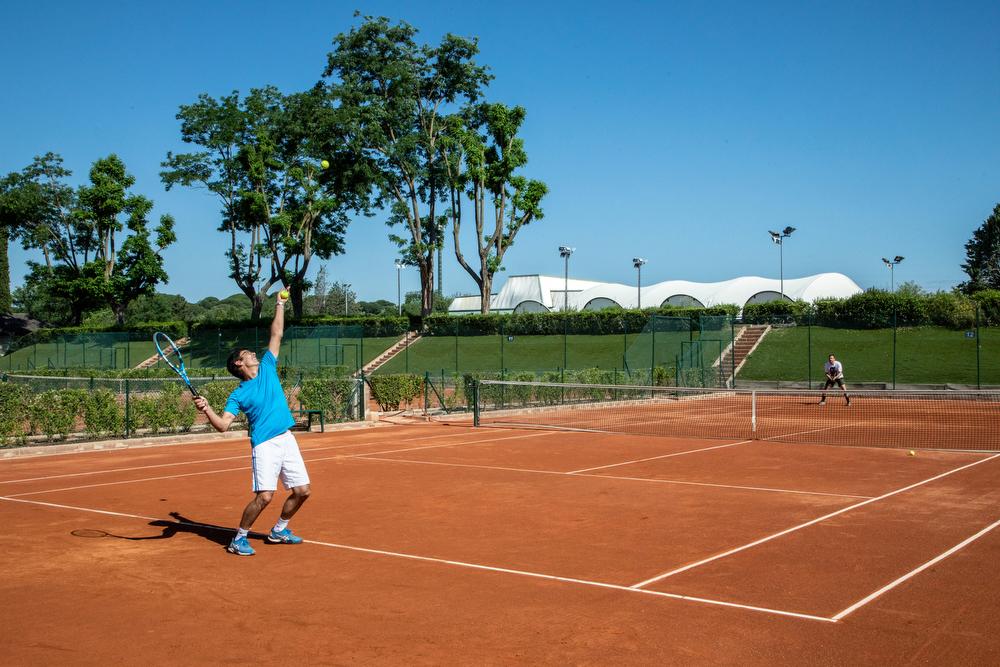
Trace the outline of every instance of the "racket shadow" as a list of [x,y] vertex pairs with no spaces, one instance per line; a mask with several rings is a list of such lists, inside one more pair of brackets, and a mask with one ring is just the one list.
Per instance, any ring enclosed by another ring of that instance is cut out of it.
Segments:
[[152,521],[147,525],[163,529],[159,534],[135,536],[117,534],[98,529],[77,529],[70,532],[74,537],[94,538],[107,537],[132,541],[140,541],[170,539],[179,534],[194,534],[221,546],[227,546],[230,542],[235,531],[232,527],[219,526],[195,521],[188,518],[177,512],[170,512],[170,516],[174,517],[175,521],[169,521],[164,519]]

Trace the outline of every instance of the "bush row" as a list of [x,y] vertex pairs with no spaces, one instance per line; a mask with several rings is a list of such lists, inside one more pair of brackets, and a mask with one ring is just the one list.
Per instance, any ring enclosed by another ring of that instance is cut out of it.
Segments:
[[812,304],[801,301],[776,301],[745,306],[742,321],[752,324],[782,322],[792,322],[831,327],[869,329],[909,326],[934,325],[958,329],[972,328],[977,322],[982,326],[1000,326],[1000,291],[992,290],[984,291],[971,296],[948,292],[930,294],[892,293],[879,290],[869,290],[845,299],[821,299]]
[[590,334],[597,335],[641,332],[648,323],[651,315],[690,319],[695,327],[702,316],[733,316],[739,310],[736,306],[724,305],[708,308],[694,308],[674,307],[651,310],[628,310],[612,309],[597,311],[580,311],[545,313],[500,314],[455,316],[435,315],[424,319],[425,331],[428,335],[443,336],[484,335],[535,335]]
[[198,411],[191,402],[183,399],[183,390],[177,382],[164,385],[159,391],[133,393],[129,399],[127,425],[124,396],[108,389],[54,389],[35,393],[27,386],[0,382],[0,445],[23,444],[29,436],[43,435],[49,440],[62,439],[81,430],[91,437],[122,436],[127,428],[129,432],[144,431],[152,433],[189,431],[195,422]]

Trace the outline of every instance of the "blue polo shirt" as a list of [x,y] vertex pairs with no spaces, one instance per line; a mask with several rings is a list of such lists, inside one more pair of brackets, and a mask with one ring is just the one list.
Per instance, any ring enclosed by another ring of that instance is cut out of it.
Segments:
[[295,423],[288,406],[277,371],[277,359],[269,349],[260,361],[258,373],[255,378],[241,382],[228,398],[224,410],[236,416],[241,409],[245,413],[251,428],[251,445],[255,446],[289,430]]

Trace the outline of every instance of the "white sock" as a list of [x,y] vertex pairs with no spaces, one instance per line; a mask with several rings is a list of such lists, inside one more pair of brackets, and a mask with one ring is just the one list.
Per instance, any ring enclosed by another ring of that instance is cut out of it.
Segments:
[[248,535],[249,529],[238,528],[234,540],[238,540],[244,538]]
[[280,532],[284,530],[288,525],[289,521],[279,517],[279,519],[276,523],[274,527],[274,532]]

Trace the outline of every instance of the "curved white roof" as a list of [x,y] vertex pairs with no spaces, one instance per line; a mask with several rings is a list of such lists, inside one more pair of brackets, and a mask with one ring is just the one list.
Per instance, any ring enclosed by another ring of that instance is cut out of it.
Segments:
[[[512,312],[524,301],[538,302],[550,310],[561,310],[568,290],[568,307],[573,310],[582,310],[594,299],[611,300],[627,310],[639,307],[639,295],[635,286],[570,279],[567,287],[563,277],[535,275],[510,277],[499,292],[491,298],[491,312]],[[692,297],[706,306],[733,304],[741,308],[756,294],[773,293],[762,300],[774,300],[781,289],[781,280],[754,276],[747,276],[719,282],[704,283],[676,280],[652,284],[641,288],[641,303],[643,307],[658,307],[673,296],[683,295]],[[789,299],[811,302],[823,298],[845,298],[863,291],[854,281],[841,273],[824,273],[800,278],[784,280],[784,293]],[[479,296],[456,297],[448,311],[453,314],[479,313]]]

